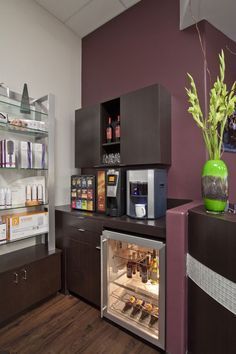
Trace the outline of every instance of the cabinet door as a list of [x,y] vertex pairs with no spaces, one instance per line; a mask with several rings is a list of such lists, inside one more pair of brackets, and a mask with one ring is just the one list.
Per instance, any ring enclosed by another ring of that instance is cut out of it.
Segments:
[[21,268],[21,281],[24,287],[24,291],[25,305],[27,307],[32,305],[56,293],[61,287],[61,253],[58,253],[45,258],[30,264],[26,266]]
[[120,103],[121,127],[121,162],[126,165],[161,164],[171,164],[171,105],[169,93],[161,85],[153,85],[121,96]]
[[80,109],[75,112],[75,168],[92,167],[100,164],[101,148],[100,137],[101,133],[100,122],[100,104]]
[[82,297],[97,306],[100,306],[100,251],[93,245],[88,244],[76,241],[76,240],[71,238],[68,240],[67,257],[67,282],[68,290]]
[[1,291],[0,300],[0,322],[2,323],[24,309],[25,305],[24,293],[22,284],[20,280],[20,274],[19,269],[7,272],[0,275],[0,287]]

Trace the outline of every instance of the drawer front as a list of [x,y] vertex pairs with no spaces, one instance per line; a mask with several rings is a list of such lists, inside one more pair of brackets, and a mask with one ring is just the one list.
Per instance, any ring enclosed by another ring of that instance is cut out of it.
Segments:
[[103,226],[102,222],[98,220],[93,219],[89,217],[80,216],[78,217],[67,215],[66,218],[66,226],[71,226],[76,228],[81,229],[88,231],[99,233],[100,235],[102,234]]
[[[65,231],[65,235],[68,237],[73,238],[73,239],[83,243],[88,244],[92,246],[100,246],[100,236],[101,234],[99,233],[88,231],[82,228],[73,226],[68,226]],[[66,247],[69,241],[66,241]]]

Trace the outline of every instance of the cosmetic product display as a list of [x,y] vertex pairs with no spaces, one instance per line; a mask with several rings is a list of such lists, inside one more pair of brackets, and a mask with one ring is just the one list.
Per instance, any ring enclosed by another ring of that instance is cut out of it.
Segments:
[[2,215],[2,222],[7,224],[7,240],[15,240],[23,238],[30,236],[33,236],[49,232],[48,231],[48,212],[40,211],[34,211],[32,212],[18,213],[7,215]]
[[29,169],[32,168],[32,142],[20,141],[19,146],[19,163],[21,168]]
[[33,168],[44,169],[46,168],[46,145],[44,144],[37,143],[33,143],[33,147],[32,145],[33,151]]
[[1,156],[0,161],[1,167],[10,168],[15,168],[16,166],[16,142],[13,140],[9,140],[5,139],[0,141],[0,146]]
[[25,194],[26,192],[25,199],[25,205],[27,206],[31,206],[43,204],[43,199],[44,201],[43,195],[44,193],[42,184],[37,185],[35,184],[31,185],[29,183],[26,187]]
[[10,117],[8,117],[8,120],[11,125],[24,128],[35,130],[43,131],[47,131],[47,126],[45,122],[41,121],[32,120],[22,119]]
[[3,208],[12,206],[12,192],[10,188],[0,188],[0,205],[1,209],[3,207],[5,207]]
[[2,223],[0,223],[0,242],[3,241],[7,240],[6,239],[6,224]]

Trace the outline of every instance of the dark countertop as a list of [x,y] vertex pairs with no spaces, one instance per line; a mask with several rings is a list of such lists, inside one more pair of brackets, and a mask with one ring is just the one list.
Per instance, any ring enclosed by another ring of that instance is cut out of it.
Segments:
[[162,217],[154,220],[144,220],[136,219],[125,216],[118,217],[114,217],[106,216],[105,214],[101,214],[92,212],[88,212],[78,211],[73,209],[68,205],[62,205],[64,206],[59,206],[55,208],[56,212],[60,212],[67,213],[76,217],[91,218],[101,221],[103,224],[103,228],[113,229],[129,233],[143,235],[147,235],[152,237],[161,239],[165,239],[166,235],[166,218]]
[[203,205],[194,208],[189,211],[190,213],[194,213],[207,217],[212,218],[210,219],[215,219],[227,222],[236,222],[236,214],[231,213],[227,212],[221,214],[217,214],[206,212],[206,211]]

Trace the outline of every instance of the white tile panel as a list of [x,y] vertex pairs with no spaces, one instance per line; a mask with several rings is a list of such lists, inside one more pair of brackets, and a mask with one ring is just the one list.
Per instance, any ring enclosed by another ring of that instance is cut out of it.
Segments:
[[[56,17],[63,22],[65,22],[70,17],[82,8],[87,4],[93,0],[34,0]],[[101,0],[94,0],[100,2],[99,1]]]
[[233,282],[215,272],[201,263],[191,256],[192,255],[187,254],[187,274],[190,279],[206,293],[216,301],[230,311],[236,316],[236,283]]
[[66,20],[66,25],[74,31],[78,36],[83,37],[118,15],[126,9],[119,0],[92,0],[89,4],[85,6],[78,12],[67,21]]

